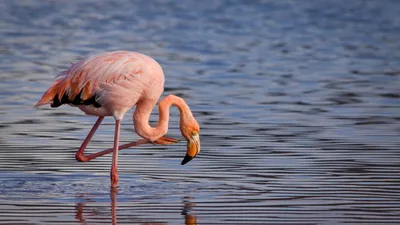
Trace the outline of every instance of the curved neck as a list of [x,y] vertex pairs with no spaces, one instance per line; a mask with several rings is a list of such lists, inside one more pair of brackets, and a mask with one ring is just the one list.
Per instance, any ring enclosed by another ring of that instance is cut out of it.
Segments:
[[168,129],[169,115],[171,104],[179,108],[180,114],[180,123],[188,117],[193,117],[189,107],[183,99],[177,96],[173,95],[169,95],[159,102],[159,120],[157,124],[154,128],[150,126],[149,122],[149,118],[152,111],[157,101],[157,100],[144,99],[140,101],[136,104],[136,109],[133,116],[134,124],[136,132],[139,136],[151,141],[155,141],[167,133]]

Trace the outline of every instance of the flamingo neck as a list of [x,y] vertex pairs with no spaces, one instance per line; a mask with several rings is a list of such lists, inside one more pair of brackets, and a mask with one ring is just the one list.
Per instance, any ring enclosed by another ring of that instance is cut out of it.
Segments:
[[158,110],[159,108],[159,120],[157,124],[154,128],[150,126],[149,122],[149,118],[152,111],[154,107],[158,100],[153,100],[147,99],[139,101],[136,106],[136,109],[133,116],[135,129],[137,134],[142,137],[148,140],[153,141],[158,139],[167,133],[168,129],[169,116],[170,110],[171,105],[175,106],[179,109],[180,113],[180,121],[182,124],[182,121],[189,117],[193,117],[189,107],[183,99],[177,96],[173,95],[169,95],[159,102]]

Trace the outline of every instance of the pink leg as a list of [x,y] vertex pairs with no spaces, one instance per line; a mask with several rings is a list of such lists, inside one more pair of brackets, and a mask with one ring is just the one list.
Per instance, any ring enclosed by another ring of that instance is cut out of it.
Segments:
[[[76,159],[81,162],[86,162],[96,158],[110,153],[113,152],[114,148],[114,147],[102,151],[84,156],[85,155],[79,156],[82,158]],[[144,144],[150,143],[151,142],[145,139],[141,139],[137,141],[136,141],[121,145],[118,148],[118,150],[122,150],[128,148],[141,145]],[[158,143],[158,139],[155,143],[156,144],[165,145],[172,144],[172,141],[171,143],[164,144],[166,143]],[[177,143],[179,141],[175,140],[173,143]],[[84,161],[82,159],[83,157]]]
[[111,206],[111,211],[112,225],[117,225],[117,217],[116,213],[117,203],[116,197],[117,193],[117,188],[115,187],[111,187],[110,190]]
[[114,146],[112,160],[111,173],[110,171],[111,185],[112,187],[116,187],[118,183],[119,178],[117,169],[118,165],[118,151],[119,145],[120,127],[120,120],[116,120],[115,129],[114,142]]
[[83,153],[88,144],[92,138],[94,134],[100,125],[104,118],[105,117],[99,117],[94,125],[88,134],[86,138],[81,145],[76,154],[75,157],[78,161],[82,162],[86,162],[90,160],[89,158],[83,155]]
[[[81,145],[75,156],[76,160],[82,162],[86,162],[114,151],[114,147],[96,153],[85,155],[83,153],[94,134],[100,125],[104,118],[105,117],[99,117],[98,119],[89,133],[86,138]],[[140,145],[150,143],[150,141],[144,139],[140,139],[140,140],[122,145],[118,147],[118,150],[120,150]],[[179,142],[179,140],[164,136],[154,142],[155,144],[166,145],[173,144]]]
[[[86,162],[96,158],[110,153],[113,152],[114,148],[114,147],[107,149],[102,151],[84,156],[86,161],[81,161],[82,162]],[[140,139],[140,140],[133,142],[128,143],[120,146],[119,145],[118,150],[122,150],[128,148],[136,146],[143,144],[151,143],[149,141],[144,139]],[[77,160],[79,161],[81,160]]]

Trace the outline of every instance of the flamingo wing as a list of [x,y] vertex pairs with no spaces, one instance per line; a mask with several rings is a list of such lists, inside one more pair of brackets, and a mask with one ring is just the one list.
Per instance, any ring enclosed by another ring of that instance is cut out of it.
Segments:
[[61,73],[56,77],[58,78],[45,93],[40,100],[36,103],[35,107],[47,104],[51,104],[51,107],[57,107],[63,104],[82,105],[92,105],[95,107],[101,107],[101,103],[98,101],[102,84],[111,84],[116,82],[116,81],[129,79],[132,76],[141,72],[139,60],[143,56],[138,53],[122,51],[118,51],[95,55],[71,65],[69,69]]

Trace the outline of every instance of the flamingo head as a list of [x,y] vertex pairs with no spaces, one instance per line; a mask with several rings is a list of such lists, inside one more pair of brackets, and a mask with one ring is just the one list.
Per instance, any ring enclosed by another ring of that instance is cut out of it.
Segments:
[[181,163],[182,166],[194,158],[200,151],[200,139],[199,135],[200,131],[200,128],[196,120],[192,117],[193,118],[183,120],[182,119],[180,128],[182,136],[186,139],[187,143],[187,151],[185,156]]

